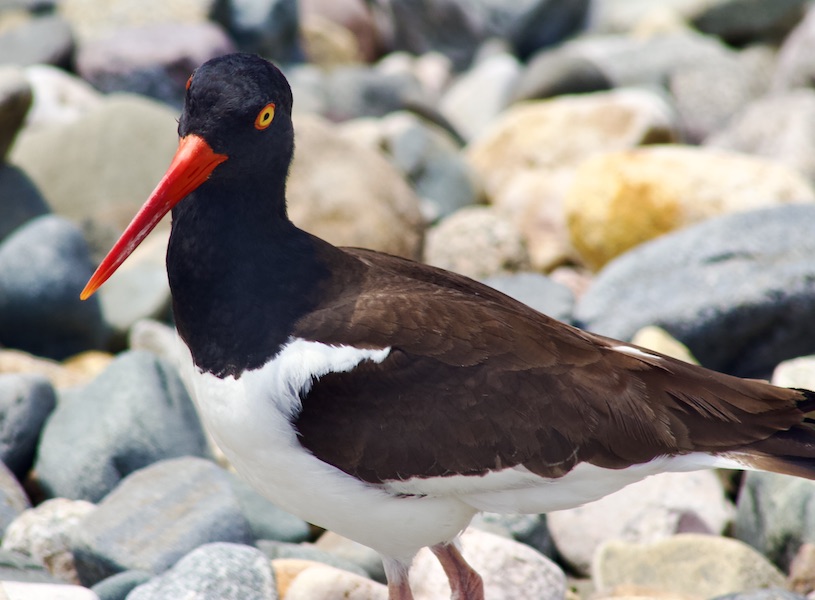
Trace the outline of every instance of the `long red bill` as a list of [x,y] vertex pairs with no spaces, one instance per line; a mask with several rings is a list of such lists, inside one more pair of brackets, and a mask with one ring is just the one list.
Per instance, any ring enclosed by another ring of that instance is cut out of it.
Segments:
[[118,268],[152,230],[166,213],[170,211],[175,205],[204,182],[218,165],[228,159],[227,155],[215,153],[207,142],[199,136],[191,134],[180,139],[177,151],[167,171],[150,196],[98,267],[80,294],[80,298],[84,300],[90,297]]

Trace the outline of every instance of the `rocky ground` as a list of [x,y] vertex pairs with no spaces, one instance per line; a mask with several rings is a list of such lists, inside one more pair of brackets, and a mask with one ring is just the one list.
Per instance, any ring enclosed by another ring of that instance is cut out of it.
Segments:
[[[77,297],[93,269],[164,172],[176,146],[175,124],[186,79],[197,64],[227,51],[255,51],[280,63],[294,89],[297,151],[289,186],[290,213],[297,224],[337,244],[365,246],[419,259],[478,278],[559,319],[738,375],[769,378],[781,385],[815,388],[815,281],[815,12],[805,0],[299,0],[8,0],[0,3],[0,558],[0,589],[11,599],[93,600],[385,598],[382,566],[373,552],[280,511],[235,477],[209,442],[174,366],[175,348],[163,256],[169,227],[165,222],[96,296],[83,303]],[[815,483],[773,475],[701,472],[654,477],[588,506],[542,516],[480,516],[464,537],[465,553],[485,576],[488,599],[637,598],[764,600],[815,598]],[[432,555],[421,554],[412,570],[417,600],[444,598],[448,592]]]

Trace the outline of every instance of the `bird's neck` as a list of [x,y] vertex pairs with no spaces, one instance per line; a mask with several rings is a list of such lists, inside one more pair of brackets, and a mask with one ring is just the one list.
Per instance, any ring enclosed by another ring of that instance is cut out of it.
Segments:
[[257,190],[249,190],[240,195],[231,195],[208,182],[174,209],[172,229],[167,257],[167,268],[173,300],[174,317],[180,334],[190,349],[196,365],[201,369],[223,377],[231,375],[238,377],[245,370],[259,367],[276,354],[289,337],[296,321],[314,306],[319,285],[329,275],[322,263],[312,237],[295,227],[286,216],[282,189],[259,195]]

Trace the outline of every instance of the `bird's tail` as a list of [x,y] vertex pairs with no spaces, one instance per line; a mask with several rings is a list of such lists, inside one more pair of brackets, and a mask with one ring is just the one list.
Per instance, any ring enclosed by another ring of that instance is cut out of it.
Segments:
[[797,405],[802,414],[801,421],[786,430],[779,431],[767,438],[742,447],[738,453],[739,461],[755,469],[791,475],[815,480],[815,414],[810,415],[815,409],[815,391],[798,389],[802,396]]

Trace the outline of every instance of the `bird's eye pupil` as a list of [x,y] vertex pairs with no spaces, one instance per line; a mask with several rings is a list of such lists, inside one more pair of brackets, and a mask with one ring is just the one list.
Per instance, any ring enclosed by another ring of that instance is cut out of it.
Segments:
[[272,121],[274,117],[275,105],[274,103],[269,103],[259,112],[255,121],[255,128],[260,130],[264,129],[269,126]]

